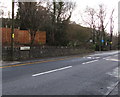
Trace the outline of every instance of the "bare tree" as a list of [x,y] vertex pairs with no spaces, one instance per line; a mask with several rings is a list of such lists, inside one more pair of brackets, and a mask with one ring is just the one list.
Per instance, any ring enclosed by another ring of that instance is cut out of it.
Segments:
[[41,2],[19,2],[19,7],[17,15],[18,20],[19,18],[20,23],[20,27],[21,29],[25,29],[29,30],[29,32],[31,36],[31,46],[34,42],[35,37],[37,30],[38,30],[42,28],[43,24],[45,24],[46,20],[45,22],[47,15],[48,17],[47,12],[47,11],[45,7],[41,6]]
[[114,24],[113,16],[114,10],[113,8],[110,18],[110,51],[112,48],[112,43],[113,31],[114,26],[113,22]]
[[86,8],[85,12],[87,17],[86,19],[83,19],[83,16],[81,16],[83,21],[90,26],[91,30],[91,35],[93,42],[93,44],[95,44],[99,47],[97,47],[99,51],[99,49],[103,50],[103,47],[105,47],[106,40],[105,35],[105,28],[106,28],[108,24],[109,23],[105,24],[106,14],[106,10],[104,5],[102,3],[101,5],[100,3],[99,8],[97,12],[94,8],[86,7]]
[[96,12],[94,8],[91,8],[87,6],[85,12],[86,13],[87,13],[89,20],[89,21],[86,20],[85,22],[90,26],[91,30],[91,36],[93,44],[95,44],[95,36],[96,32],[95,34],[96,24],[95,26],[96,22]]
[[[105,9],[103,4],[100,4],[99,7],[99,11],[97,16],[99,20],[99,24],[100,24],[98,28],[100,29],[98,29],[100,32],[100,39],[99,37],[100,41],[99,39],[100,44],[100,48],[102,51],[105,46],[106,41],[105,34],[105,30],[106,26],[105,25],[106,13],[106,9]],[[106,25],[107,25],[107,24],[106,23]]]

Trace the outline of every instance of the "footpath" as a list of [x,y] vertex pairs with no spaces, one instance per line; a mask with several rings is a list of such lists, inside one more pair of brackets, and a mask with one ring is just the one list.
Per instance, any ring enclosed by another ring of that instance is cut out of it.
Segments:
[[113,95],[117,95],[114,97],[118,96],[116,97],[120,97],[120,84],[118,84],[110,93],[107,97],[111,96],[110,97]]
[[49,57],[39,58],[27,60],[15,61],[0,61],[1,65],[0,66],[5,66],[17,64],[25,63],[34,62],[41,61],[50,60],[54,60],[66,58],[78,57],[82,57],[87,56],[91,54],[94,54],[95,52],[94,53],[80,54],[73,55],[65,56]]

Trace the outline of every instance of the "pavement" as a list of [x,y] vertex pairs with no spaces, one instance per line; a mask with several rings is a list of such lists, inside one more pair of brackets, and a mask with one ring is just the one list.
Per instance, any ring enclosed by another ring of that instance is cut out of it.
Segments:
[[118,51],[106,51],[108,52],[103,52],[91,54],[83,57],[79,56],[61,57],[55,58],[43,59],[33,60],[15,63],[8,64],[4,65],[0,68],[2,68],[2,94],[5,95],[106,95],[104,96],[113,95],[118,95],[118,91],[119,75],[120,73],[118,64],[120,60],[118,57],[119,55]]
[[118,85],[116,85],[114,89],[108,94],[111,95],[118,95],[119,94],[120,96],[120,93],[118,91]]
[[92,54],[99,53],[101,52],[99,51],[100,52],[96,51],[95,52],[83,54],[74,55],[64,56],[50,57],[41,58],[37,58],[32,60],[25,60],[21,61],[23,60],[19,61],[4,61],[2,60],[0,61],[1,65],[0,66],[3,66],[17,64],[24,63],[33,62],[45,60],[54,59],[59,59],[64,58],[75,57],[79,57],[77,56],[82,57]]

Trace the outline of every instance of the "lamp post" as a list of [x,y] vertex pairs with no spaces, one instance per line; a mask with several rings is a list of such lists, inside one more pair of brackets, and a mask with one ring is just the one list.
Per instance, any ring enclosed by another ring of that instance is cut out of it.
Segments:
[[13,55],[14,51],[14,0],[12,0],[12,23],[11,36],[11,60],[13,60],[13,59],[14,53]]

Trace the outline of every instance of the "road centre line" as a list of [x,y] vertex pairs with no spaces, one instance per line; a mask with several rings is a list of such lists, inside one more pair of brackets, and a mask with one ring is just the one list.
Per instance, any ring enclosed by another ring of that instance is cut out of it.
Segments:
[[44,63],[51,62],[64,60],[68,59],[77,58],[81,56],[71,56],[73,57],[60,58],[59,59],[47,60],[34,62],[25,63],[21,64],[23,63],[19,64],[12,65],[0,66],[0,68],[15,67],[20,66],[33,64]]
[[94,59],[99,59],[101,57],[93,57],[87,56],[89,57],[84,57],[82,58]]
[[108,58],[103,58],[105,60]]
[[[73,56],[71,57],[61,58],[57,59],[47,60],[40,61],[32,62],[25,63],[15,64],[3,66],[0,66],[0,68],[1,68],[14,67],[26,65],[35,64],[44,63],[57,61],[69,59],[82,57],[80,56]],[[84,56],[83,58],[85,58]]]
[[93,57],[88,57],[86,58],[91,59]]
[[102,58],[106,60],[107,59],[111,58],[111,56],[107,56],[109,57]]
[[77,58],[84,58],[80,56],[69,56],[71,57],[61,58],[49,60],[46,60],[33,62],[24,63],[16,64],[12,65],[0,66],[0,68],[3,68],[14,67],[27,65],[34,64],[44,63],[51,62],[59,61],[68,59]]
[[13,67],[26,65],[35,64],[41,63],[52,62],[62,60],[64,60],[68,58],[64,58],[60,59],[48,60],[42,61],[32,62],[20,64],[10,65],[0,67],[0,68]]
[[99,59],[101,57],[96,57],[96,59]]
[[48,71],[40,73],[39,73],[32,75],[33,77],[42,75],[55,72],[58,71],[64,70],[72,67],[73,66],[69,66],[65,67],[53,70]]
[[92,63],[97,61],[99,60],[95,60],[91,61],[83,63],[81,64],[87,64]]

